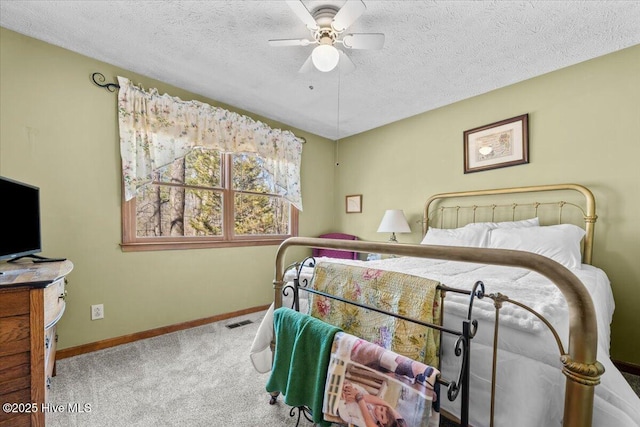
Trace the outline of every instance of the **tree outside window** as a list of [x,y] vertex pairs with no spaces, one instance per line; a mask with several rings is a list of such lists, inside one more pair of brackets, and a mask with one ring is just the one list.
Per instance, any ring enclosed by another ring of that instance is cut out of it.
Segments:
[[263,160],[254,154],[238,153],[222,153],[216,150],[196,149],[183,158],[178,160],[156,172],[152,183],[141,189],[135,198],[123,204],[123,250],[154,250],[227,246],[241,246],[278,244],[288,237],[297,235],[298,212],[287,200],[277,195],[273,180],[263,167]]

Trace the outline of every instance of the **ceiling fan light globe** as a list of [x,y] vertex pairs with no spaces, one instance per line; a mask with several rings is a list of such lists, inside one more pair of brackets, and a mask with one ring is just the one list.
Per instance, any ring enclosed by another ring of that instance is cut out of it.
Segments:
[[313,64],[319,71],[323,72],[327,72],[333,70],[338,64],[340,57],[338,50],[334,47],[330,45],[323,44],[315,47],[311,55]]

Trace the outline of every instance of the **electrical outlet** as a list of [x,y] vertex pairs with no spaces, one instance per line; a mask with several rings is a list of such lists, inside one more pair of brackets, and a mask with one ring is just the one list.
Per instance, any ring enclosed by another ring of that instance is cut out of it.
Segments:
[[91,305],[91,320],[96,320],[105,318],[104,317],[104,309],[103,304],[99,304],[95,305]]

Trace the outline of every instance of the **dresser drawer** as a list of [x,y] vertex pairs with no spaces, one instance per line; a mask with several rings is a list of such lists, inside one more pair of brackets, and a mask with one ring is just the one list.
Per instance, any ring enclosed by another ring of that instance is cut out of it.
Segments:
[[53,370],[55,359],[56,348],[57,346],[56,327],[55,325],[45,330],[45,341],[44,345],[45,349],[45,375],[52,377],[53,375]]
[[0,396],[3,396],[9,393],[29,388],[30,384],[30,377],[29,352],[24,352],[12,355],[0,357]]
[[45,328],[49,327],[56,323],[62,315],[65,307],[66,290],[65,286],[66,282],[65,278],[61,278],[44,289],[44,324]]
[[55,367],[55,357],[57,345],[56,327],[55,325],[45,330],[45,401],[49,401],[48,398],[52,380],[53,376],[53,372]]
[[0,297],[2,300],[2,304],[0,304],[0,318],[20,315],[29,313],[30,307],[30,303],[29,288],[19,288],[17,289],[7,289],[0,291]]

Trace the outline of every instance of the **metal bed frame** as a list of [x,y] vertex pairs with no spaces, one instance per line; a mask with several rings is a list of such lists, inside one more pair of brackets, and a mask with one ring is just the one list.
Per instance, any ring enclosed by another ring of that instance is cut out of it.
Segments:
[[[311,256],[301,262],[290,265],[286,270],[295,269],[296,273],[292,285],[287,284],[282,289],[282,294],[287,296],[289,291],[293,293],[292,304],[292,309],[300,312],[299,296],[301,291],[313,294],[393,317],[437,330],[441,333],[451,334],[457,337],[454,348],[454,353],[461,361],[457,379],[449,380],[438,374],[437,382],[447,388],[447,398],[452,402],[461,394],[461,416],[459,422],[462,427],[469,427],[469,386],[471,342],[477,331],[478,322],[471,317],[474,300],[485,298],[485,288],[482,281],[477,281],[471,291],[463,289],[452,288],[440,283],[437,288],[441,291],[440,304],[443,306],[447,292],[465,294],[469,296],[467,316],[463,321],[460,330],[451,329],[442,326],[444,311],[441,310],[439,323],[431,323],[383,310],[373,306],[351,301],[341,297],[316,290],[309,287],[309,280],[300,278],[304,267],[315,267],[316,260]],[[291,408],[290,416],[295,416],[297,410],[297,427],[303,414],[310,421],[310,410],[306,407],[299,407]],[[275,404],[278,394],[271,395],[270,404]]]
[[[497,320],[500,307],[505,303],[513,303],[531,312],[538,317],[550,328],[558,344],[565,382],[565,392],[563,426],[568,427],[590,427],[592,423],[594,388],[599,382],[605,368],[596,360],[597,348],[597,327],[594,307],[590,296],[580,280],[567,268],[546,257],[532,253],[512,250],[371,242],[363,241],[343,241],[331,239],[293,237],[284,241],[278,249],[275,262],[274,295],[274,308],[281,307],[284,287],[285,256],[288,249],[294,247],[315,247],[392,255],[417,257],[526,268],[546,277],[559,288],[567,302],[569,311],[569,328],[568,351],[565,350],[556,332],[542,316],[527,307],[500,294],[486,295],[495,301]],[[562,184],[447,193],[438,194],[429,198],[425,204],[423,224],[423,232],[427,231],[434,213],[451,211],[455,213],[454,225],[459,226],[460,211],[471,210],[471,223],[477,219],[479,211],[488,209],[491,213],[490,220],[496,221],[495,212],[499,207],[508,207],[511,211],[511,219],[516,219],[516,211],[522,208],[532,209],[537,213],[541,207],[549,206],[557,208],[561,222],[564,207],[577,207],[582,214],[586,234],[583,241],[583,263],[591,264],[592,259],[594,228],[597,217],[595,213],[595,198],[588,188],[574,184]],[[579,192],[584,200],[579,204],[564,201],[478,205],[433,207],[444,200],[545,192],[569,192]],[[464,396],[468,391],[468,384],[462,372],[461,380],[453,388],[462,387]],[[497,349],[494,341],[494,369]],[[469,329],[468,339],[472,338],[474,331]],[[479,290],[473,289],[484,297],[484,289]],[[492,390],[492,421],[493,413],[494,390]],[[493,334],[497,335],[498,321]],[[473,324],[469,314],[469,328]]]

